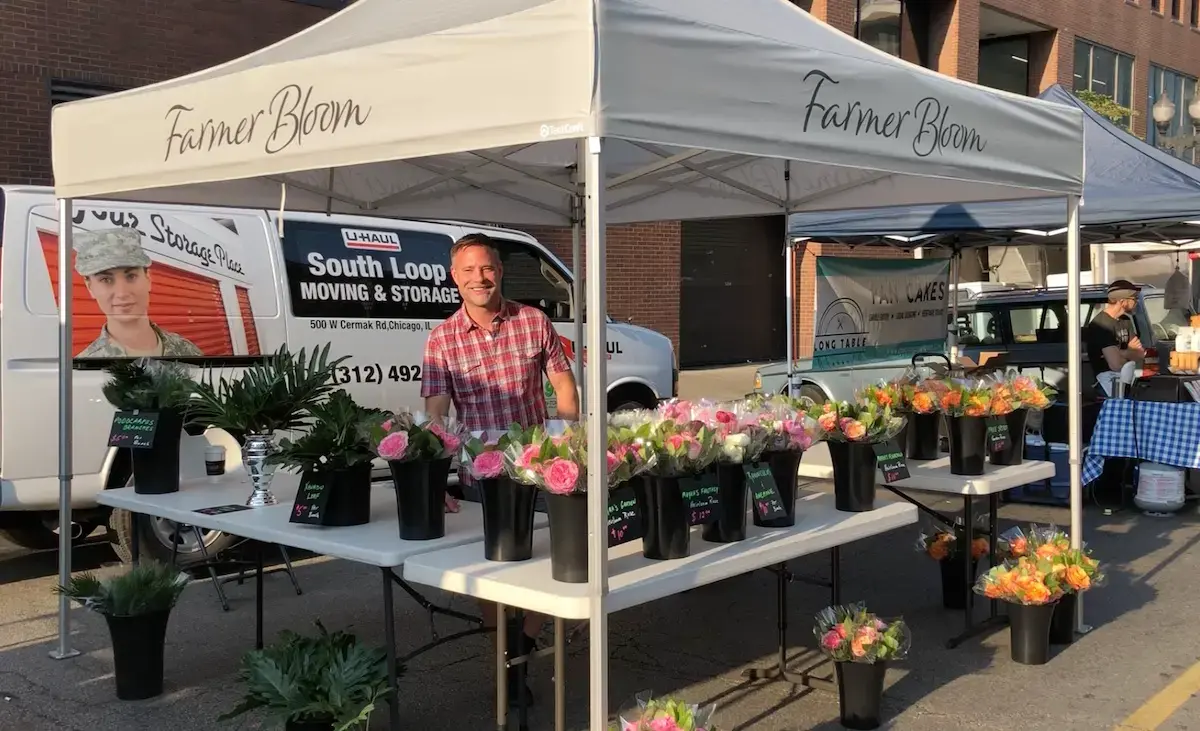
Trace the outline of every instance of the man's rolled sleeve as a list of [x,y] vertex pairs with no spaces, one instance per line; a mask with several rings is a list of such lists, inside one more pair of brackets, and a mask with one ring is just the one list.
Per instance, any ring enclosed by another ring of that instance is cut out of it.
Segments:
[[[543,336],[546,370],[548,375],[570,370],[571,366],[564,352],[561,340],[548,317],[543,317]],[[582,352],[581,347],[577,347],[577,352]]]
[[450,375],[446,360],[443,339],[434,332],[427,341],[424,352],[422,370],[421,398],[427,398],[451,394]]

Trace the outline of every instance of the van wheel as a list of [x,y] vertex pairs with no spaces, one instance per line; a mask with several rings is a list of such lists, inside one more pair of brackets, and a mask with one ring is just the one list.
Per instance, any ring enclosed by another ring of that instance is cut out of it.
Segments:
[[[140,558],[169,563],[172,555],[172,540],[176,538],[179,542],[175,557],[176,564],[182,567],[202,561],[204,557],[195,530],[189,527],[180,531],[179,523],[161,518],[140,514],[135,516],[126,510],[114,509],[110,514],[108,526],[114,551],[122,562],[129,563],[132,559],[132,532],[136,527],[138,531]],[[222,532],[200,529],[199,535],[210,558],[231,547],[242,539]]]
[[821,404],[826,403],[829,399],[823,390],[818,386],[808,383],[803,383],[798,392],[798,397],[810,399],[815,404]]
[[652,392],[648,387],[636,384],[626,384],[618,387],[609,393],[607,399],[608,413],[614,413],[620,411],[647,409],[654,409],[657,405],[657,400]]

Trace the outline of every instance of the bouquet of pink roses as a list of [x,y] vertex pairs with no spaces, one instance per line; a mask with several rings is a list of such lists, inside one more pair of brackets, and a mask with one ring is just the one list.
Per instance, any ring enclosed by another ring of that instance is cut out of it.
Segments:
[[703,708],[674,698],[666,697],[654,697],[652,692],[648,691],[636,695],[636,708],[619,714],[619,731],[716,731],[710,724],[716,709],[715,704]]
[[875,663],[902,659],[906,656],[911,644],[911,635],[902,618],[887,623],[874,614],[867,612],[862,602],[856,604],[827,607],[817,615],[814,630],[820,649],[835,662]]
[[495,479],[501,476],[505,470],[503,454],[509,445],[509,432],[473,431],[463,444],[462,462],[472,478],[479,480]]
[[396,414],[386,413],[367,429],[372,448],[378,456],[390,462],[404,462],[414,460],[432,461],[449,458],[458,454],[462,446],[464,429],[452,419],[429,420],[406,411]]
[[[560,435],[550,435],[542,425],[525,430],[514,425],[502,439],[505,443],[502,453],[503,464],[511,478],[520,483],[534,485],[551,493],[562,495],[586,492],[587,486],[587,464],[588,456],[586,430],[583,424],[568,424]],[[655,456],[645,443],[632,431],[609,427],[607,435],[607,485],[611,489],[644,471],[654,464]]]
[[715,409],[711,410],[712,420],[705,422],[715,433],[720,445],[717,461],[727,464],[742,464],[756,461],[765,449],[771,433],[762,423],[762,410],[744,399],[737,402],[717,405]]
[[[657,411],[635,410],[618,412],[610,416],[610,425],[631,431],[635,443],[652,458],[647,473],[664,477],[691,475],[701,472],[717,459],[722,443],[715,430],[702,420],[695,418],[697,414],[703,415],[710,406],[689,405],[684,402],[670,402],[667,408]],[[664,416],[667,411],[671,416]]]
[[806,412],[813,406],[807,399],[797,400],[780,395],[767,399],[757,399],[759,424],[767,430],[768,434],[764,452],[797,451],[804,452],[823,438],[823,432],[814,418]]

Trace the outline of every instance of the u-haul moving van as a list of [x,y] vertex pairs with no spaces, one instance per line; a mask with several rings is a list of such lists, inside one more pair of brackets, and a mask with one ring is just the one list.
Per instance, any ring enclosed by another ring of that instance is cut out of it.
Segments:
[[[119,333],[121,317],[143,312],[172,345],[164,355],[227,375],[285,343],[293,350],[331,345],[330,354],[351,356],[337,371],[336,381],[363,405],[394,409],[419,407],[423,348],[429,332],[461,305],[449,272],[449,247],[461,236],[479,230],[497,239],[503,263],[503,296],[544,310],[554,322],[570,359],[580,350],[573,341],[571,274],[561,261],[529,235],[516,231],[451,222],[415,221],[356,216],[286,213],[281,240],[275,213],[259,210],[78,200],[73,213],[76,233],[127,225],[141,231],[144,250],[152,261],[146,279],[127,283],[119,298],[73,271],[74,374],[73,533],[82,536],[103,524],[123,558],[133,529],[141,531],[141,547],[151,555],[167,556],[177,527],[169,521],[141,516],[135,526],[127,513],[96,506],[98,491],[127,485],[131,472],[127,455],[105,446],[113,410],[100,392],[115,345],[105,330],[111,316]],[[57,207],[51,189],[0,187],[0,530],[17,543],[34,549],[57,546],[57,285]],[[612,323],[607,331],[609,409],[653,404],[674,394],[676,375],[674,351],[667,337],[641,327]],[[199,476],[203,472],[202,450],[210,441],[227,445],[230,463],[240,463],[235,441],[223,431],[210,429],[202,436],[183,436],[183,476]],[[193,533],[180,532],[181,558],[200,551]],[[214,532],[203,537],[210,550],[223,548],[231,538]]]

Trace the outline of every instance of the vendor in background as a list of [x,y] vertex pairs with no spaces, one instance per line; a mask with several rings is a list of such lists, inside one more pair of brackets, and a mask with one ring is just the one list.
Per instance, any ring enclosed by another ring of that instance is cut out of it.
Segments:
[[[450,249],[451,275],[460,292],[464,305],[431,333],[424,352],[422,390],[427,414],[433,419],[446,418],[452,403],[459,419],[467,429],[503,433],[513,422],[525,427],[544,423],[548,418],[541,377],[544,371],[556,393],[558,418],[571,421],[579,419],[576,384],[558,336],[549,318],[540,310],[504,299],[501,294],[502,268],[499,253],[489,236],[473,233],[457,241]],[[522,629],[510,619],[508,627],[509,655],[521,655],[534,649],[545,618],[529,613]],[[527,705],[533,702],[531,690],[521,682],[525,665],[509,669],[508,686],[510,703],[524,693]],[[459,473],[465,499],[479,503],[479,491],[462,469]],[[494,604],[480,601],[485,626],[495,626],[497,610]],[[447,508],[456,511],[458,504],[448,497]]]
[[180,335],[163,330],[151,322],[148,314],[151,288],[149,269],[152,262],[141,246],[141,234],[136,230],[128,227],[77,233],[74,239],[76,271],[84,278],[87,289],[107,319],[99,337],[78,354],[79,358],[168,357],[194,357],[204,355],[198,347]]
[[1142,363],[1145,357],[1145,350],[1136,333],[1135,325],[1129,315],[1136,311],[1139,287],[1126,280],[1116,280],[1108,286],[1108,303],[1105,308],[1094,316],[1084,330],[1084,341],[1089,361],[1096,377],[1107,371],[1119,372],[1127,362]]

